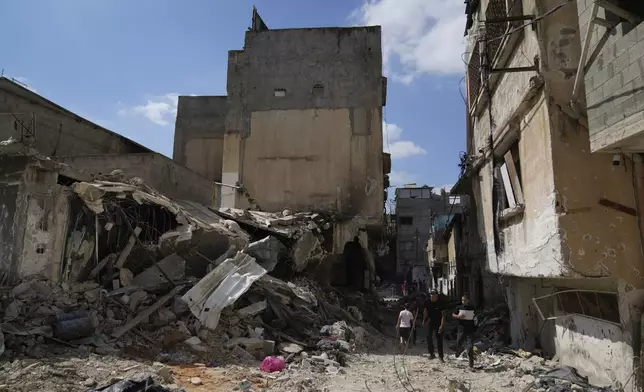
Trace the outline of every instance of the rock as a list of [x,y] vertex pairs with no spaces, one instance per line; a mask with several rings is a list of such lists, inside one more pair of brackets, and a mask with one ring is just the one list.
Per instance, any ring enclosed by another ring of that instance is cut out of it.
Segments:
[[318,349],[325,351],[339,350],[345,352],[350,352],[351,346],[347,341],[341,340],[321,339],[317,344]]
[[134,311],[137,309],[139,303],[143,301],[147,296],[147,292],[143,291],[137,291],[131,294],[130,293],[130,298],[129,305],[131,310]]
[[242,336],[243,334],[243,333],[242,329],[237,326],[231,326],[233,327],[229,328],[228,333],[232,338],[238,338]]
[[280,343],[278,346],[278,350],[285,353],[290,354],[297,354],[303,351],[303,347],[297,344],[293,343]]
[[363,327],[354,327],[353,329],[352,327],[353,337],[353,342],[356,346],[360,346],[364,345],[366,340],[366,335],[367,337],[368,333]]
[[90,378],[88,378],[82,382],[82,385],[86,387],[92,387],[96,385],[97,383],[94,379]]
[[273,354],[275,350],[275,341],[269,340],[264,340],[263,343],[263,351],[264,355],[268,356]]
[[175,297],[172,304],[172,312],[178,317],[179,317],[186,314],[190,312],[190,310],[188,304],[179,297]]
[[237,317],[233,317],[235,316],[231,317],[228,320],[229,325],[233,326],[237,325],[240,321],[241,320]]
[[164,366],[157,370],[157,373],[162,379],[166,384],[170,384],[174,383],[174,378],[171,373],[170,368]]
[[236,313],[239,318],[245,318],[252,317],[262,312],[267,308],[267,304],[266,300],[263,300],[238,310]]
[[132,285],[134,277],[133,273],[128,269],[126,268],[121,268],[119,271],[119,276],[120,282],[123,287],[128,287]]
[[536,380],[534,376],[528,374],[526,375],[525,375],[520,379],[524,382],[529,384],[530,383],[535,382],[535,380]]
[[208,350],[204,345],[203,347],[201,340],[197,337],[193,336],[183,342],[186,344],[193,350],[199,352],[207,352]]
[[100,288],[96,288],[84,292],[84,296],[87,301],[87,302],[91,303],[95,302],[99,299],[100,295]]
[[247,361],[251,361],[255,359],[255,357],[251,354],[239,346],[234,346],[232,351],[232,355],[242,360]]
[[347,309],[352,316],[358,321],[362,321],[363,320],[363,316],[359,309],[355,306],[349,306]]
[[190,380],[191,384],[196,385],[198,385],[197,386],[202,384],[202,380],[198,377],[192,377]]
[[351,339],[352,331],[344,321],[334,323],[333,325],[326,325],[321,328],[320,333],[323,336],[328,336],[337,339],[347,341]]
[[113,310],[112,309],[108,309],[105,314],[107,318],[112,319],[116,318],[115,317],[115,314]]
[[263,350],[264,346],[264,340],[255,338],[234,338],[229,340],[229,341],[225,343],[226,348],[232,348],[237,345],[241,346],[250,352],[261,350]]
[[252,329],[249,326],[248,333],[249,337],[252,338],[261,338],[263,337],[264,329],[259,327]]
[[106,345],[101,345],[103,346],[96,347],[95,352],[96,354],[103,355],[118,355],[120,354],[120,350],[110,346]]
[[133,284],[139,287],[149,288],[167,284],[168,282],[166,278],[159,270],[159,268],[163,270],[168,277],[174,281],[177,281],[183,279],[185,275],[185,269],[186,263],[184,259],[176,254],[171,254],[150,267],[134,277]]
[[209,338],[209,330],[204,328],[203,328],[199,331],[198,336],[202,341],[207,341]]
[[177,322],[177,327],[170,330],[170,332],[163,337],[163,347],[168,348],[191,337],[191,335],[186,326],[181,322]]
[[168,324],[176,320],[176,315],[169,309],[165,307],[159,309],[155,312],[151,318],[152,323],[156,326],[163,326]]
[[22,306],[22,302],[17,300],[12,300],[9,304],[6,309],[4,315],[4,320],[5,322],[9,322],[15,320],[20,314],[20,313]]

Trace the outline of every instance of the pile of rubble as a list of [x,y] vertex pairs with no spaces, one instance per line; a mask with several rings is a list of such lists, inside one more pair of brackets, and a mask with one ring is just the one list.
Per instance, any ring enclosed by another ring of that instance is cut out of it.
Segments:
[[[78,215],[74,217],[64,259],[59,264],[59,283],[40,277],[30,277],[0,288],[0,309],[3,319],[0,336],[0,354],[6,359],[45,358],[73,351],[89,354],[141,357],[168,363],[193,363],[199,361],[215,367],[234,359],[241,361],[253,361],[274,356],[291,366],[317,369],[321,372],[337,372],[346,362],[345,356],[349,351],[381,344],[382,340],[375,328],[379,323],[376,310],[381,303],[374,296],[358,293],[343,293],[299,276],[309,264],[324,257],[322,233],[330,227],[331,218],[316,214],[277,214],[229,209],[210,209],[194,203],[170,200],[135,178],[126,181],[120,172],[91,183],[75,183],[71,188],[81,202]],[[286,276],[293,281],[284,281],[276,276]]]

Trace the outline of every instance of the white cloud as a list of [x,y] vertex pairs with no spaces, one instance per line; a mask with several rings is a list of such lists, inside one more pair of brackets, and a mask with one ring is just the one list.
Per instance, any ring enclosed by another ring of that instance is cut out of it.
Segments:
[[[359,23],[365,25],[382,25],[383,55],[385,68],[395,80],[408,84],[418,75],[427,73],[438,74],[463,74],[464,65],[461,57],[465,49],[464,31],[466,19],[464,14],[465,8],[463,1],[453,0],[367,0],[362,6],[353,12],[352,17]],[[402,69],[393,69],[391,62],[393,58],[397,59]]]
[[408,140],[401,140],[403,129],[395,124],[383,122],[383,144],[385,152],[389,152],[394,160],[395,159],[404,158],[417,155],[422,155],[427,154],[425,150],[413,142]]
[[395,187],[400,187],[406,184],[414,183],[416,180],[416,176],[410,173],[403,171],[393,171],[389,174],[390,186]]
[[118,114],[122,116],[131,115],[142,115],[152,122],[158,125],[165,126],[172,124],[175,120],[177,111],[178,95],[177,93],[169,93],[164,95],[151,98],[143,105],[138,105],[132,108],[119,109]]

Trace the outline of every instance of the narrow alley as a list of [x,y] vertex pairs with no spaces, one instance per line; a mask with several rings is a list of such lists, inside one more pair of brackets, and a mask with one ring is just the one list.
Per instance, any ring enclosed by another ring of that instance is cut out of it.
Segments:
[[[358,392],[428,391],[471,392],[642,392],[644,381],[641,359],[644,329],[644,83],[644,0],[353,0],[304,11],[301,4],[280,0],[260,11],[245,0],[215,5],[197,0],[191,6],[160,0],[155,6],[114,2],[70,9],[40,0],[34,14],[50,27],[51,40],[11,33],[17,39],[0,74],[0,392],[205,392],[209,391]],[[73,48],[80,65],[61,77],[59,61],[70,56],[43,52],[36,62],[30,55],[32,45],[51,50],[54,41]],[[37,90],[15,72],[38,72],[47,67],[52,63]],[[87,107],[115,112],[107,121],[89,120]],[[138,40],[166,29],[177,36],[160,38],[163,46]],[[25,13],[22,5],[12,4],[10,22]],[[148,55],[177,50],[162,60]],[[156,133],[141,133],[146,120]]]

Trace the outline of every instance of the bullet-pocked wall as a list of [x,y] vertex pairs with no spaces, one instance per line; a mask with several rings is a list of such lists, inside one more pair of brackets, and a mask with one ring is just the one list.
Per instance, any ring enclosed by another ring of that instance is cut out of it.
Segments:
[[223,147],[225,130],[225,120],[227,109],[227,96],[179,96],[178,103],[174,139],[173,159],[188,168],[213,181],[221,182],[222,178]]
[[[347,216],[359,215],[376,221],[381,219],[383,211],[382,110],[386,88],[382,72],[381,31],[379,27],[359,27],[355,28],[329,28],[250,31],[246,33],[245,50],[229,52],[228,87],[229,108],[227,113],[222,182],[230,184],[241,183],[260,208],[270,211],[280,211],[285,208],[300,210],[326,210],[337,211]],[[239,206],[243,202],[232,193],[227,197],[222,190],[222,204]]]
[[[35,133],[35,148],[42,154],[47,156],[138,153],[150,152],[150,150],[129,139],[110,131],[79,116],[52,102],[15,82],[0,76],[0,140],[6,140],[10,138],[20,140],[25,128]],[[35,124],[31,123],[35,118]]]

